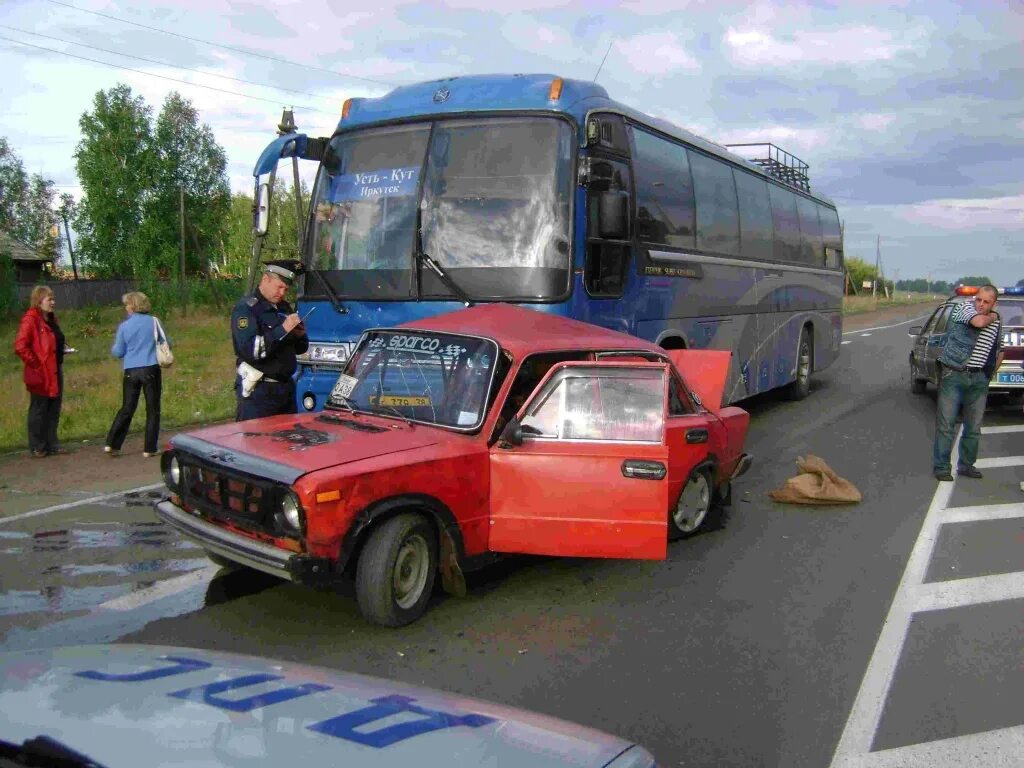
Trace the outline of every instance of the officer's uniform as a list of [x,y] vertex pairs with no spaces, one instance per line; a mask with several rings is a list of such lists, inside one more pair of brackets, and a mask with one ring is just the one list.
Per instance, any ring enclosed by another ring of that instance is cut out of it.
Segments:
[[[263,375],[247,397],[243,397],[241,376],[236,374],[235,382],[236,404],[236,421],[240,421],[278,414],[297,413],[297,407],[293,375],[297,367],[296,355],[306,352],[309,338],[301,324],[287,333],[283,326],[284,319],[295,311],[289,303],[282,300],[276,306],[266,299],[257,287],[253,292],[241,298],[234,308],[231,319],[232,337],[236,360],[236,366],[244,362],[261,371]],[[290,285],[300,264],[289,260],[264,263],[264,271],[275,275]]]

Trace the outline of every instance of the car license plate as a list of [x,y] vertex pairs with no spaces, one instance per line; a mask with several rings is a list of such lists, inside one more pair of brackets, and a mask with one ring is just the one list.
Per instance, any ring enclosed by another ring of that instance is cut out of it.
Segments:
[[997,377],[997,383],[1018,384],[1024,384],[1024,372],[1020,373],[999,373]]

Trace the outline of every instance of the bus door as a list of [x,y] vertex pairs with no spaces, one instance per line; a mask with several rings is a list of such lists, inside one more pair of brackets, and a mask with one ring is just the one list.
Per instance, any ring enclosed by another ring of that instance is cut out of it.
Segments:
[[587,234],[584,246],[584,287],[587,293],[582,319],[606,328],[633,331],[623,326],[625,311],[621,303],[633,260],[632,229],[630,222],[632,183],[629,166],[625,161],[598,156],[583,159],[586,164],[585,181],[587,188]]

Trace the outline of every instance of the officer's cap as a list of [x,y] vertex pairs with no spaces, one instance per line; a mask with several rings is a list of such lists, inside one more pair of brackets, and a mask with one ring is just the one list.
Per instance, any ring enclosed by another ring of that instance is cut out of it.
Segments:
[[298,260],[286,259],[265,262],[262,266],[264,274],[269,274],[279,278],[288,285],[292,284],[295,278],[303,269],[302,263]]

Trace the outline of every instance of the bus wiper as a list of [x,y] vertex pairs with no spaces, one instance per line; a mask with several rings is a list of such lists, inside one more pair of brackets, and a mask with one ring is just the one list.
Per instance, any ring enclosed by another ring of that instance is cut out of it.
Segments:
[[341,314],[347,314],[349,310],[342,303],[337,294],[327,280],[318,269],[311,267],[307,267],[306,271],[314,275],[317,279],[321,287],[329,298],[335,310]]
[[450,276],[439,263],[426,253],[417,248],[416,254],[417,260],[421,265],[424,264],[434,272],[445,286],[464,303],[467,307],[472,306],[473,301]]

